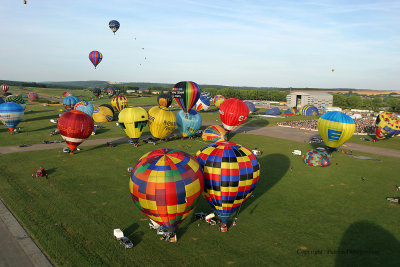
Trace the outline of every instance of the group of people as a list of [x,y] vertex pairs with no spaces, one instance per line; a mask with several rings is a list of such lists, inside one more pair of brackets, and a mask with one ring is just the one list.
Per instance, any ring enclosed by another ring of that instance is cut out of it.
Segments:
[[[372,117],[368,116],[360,118],[354,120],[356,125],[355,134],[370,134],[375,132],[375,119]],[[303,120],[291,121],[279,122],[278,125],[279,126],[296,128],[305,129],[303,130],[317,131],[318,129],[318,119],[314,119],[312,120]]]

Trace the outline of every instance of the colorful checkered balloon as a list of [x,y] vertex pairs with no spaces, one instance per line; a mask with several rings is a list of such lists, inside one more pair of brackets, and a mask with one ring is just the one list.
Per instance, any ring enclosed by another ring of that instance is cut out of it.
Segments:
[[198,161],[203,168],[204,174],[204,197],[219,216],[222,222],[226,223],[230,217],[250,196],[258,183],[260,172],[260,167],[257,159],[251,150],[241,145],[226,141],[222,141],[211,144],[200,149],[196,154]]
[[144,215],[166,228],[170,232],[174,232],[176,228],[190,213],[194,207],[198,198],[203,190],[204,182],[203,173],[201,167],[194,157],[184,152],[174,149],[163,148],[152,151],[142,156],[136,164],[132,171],[129,186],[132,198],[134,202]]
[[303,156],[303,157],[306,164],[311,166],[315,166],[326,167],[331,165],[330,158],[330,157],[326,150],[322,148],[322,149],[316,148],[318,149],[310,150]]

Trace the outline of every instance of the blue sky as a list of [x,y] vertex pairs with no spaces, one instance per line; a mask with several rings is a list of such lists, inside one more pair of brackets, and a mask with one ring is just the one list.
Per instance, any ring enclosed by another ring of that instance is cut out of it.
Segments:
[[[184,80],[191,80],[201,84],[215,84],[233,86],[258,86],[348,88],[400,90],[400,1],[327,1],[323,0],[297,1],[247,0],[211,1],[115,0],[111,1],[95,0],[82,1],[27,0],[28,4],[24,5],[22,0],[0,0],[0,41],[0,79],[32,81],[102,80],[124,82],[159,82],[174,83]],[[103,53],[103,60],[95,70],[88,58],[88,53],[94,49]],[[115,36],[108,27],[108,21],[117,19],[121,25]]]

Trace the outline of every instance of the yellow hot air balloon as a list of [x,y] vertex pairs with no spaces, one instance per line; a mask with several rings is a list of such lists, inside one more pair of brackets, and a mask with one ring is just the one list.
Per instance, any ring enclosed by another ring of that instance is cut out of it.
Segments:
[[318,123],[318,130],[327,147],[336,148],[340,146],[349,139],[353,136],[355,129],[355,123],[353,119],[349,116],[341,112],[333,111],[324,114],[319,118]]
[[216,95],[215,97],[214,95],[213,101],[215,106],[219,108],[220,105],[225,101],[225,97],[221,95]]
[[128,100],[125,96],[121,95],[117,95],[112,98],[111,103],[112,107],[119,112],[125,108],[126,108],[128,104]]
[[155,106],[150,109],[148,113],[149,115],[149,126],[151,134],[155,137],[160,139],[164,138],[169,135],[175,130],[177,125],[176,122],[176,118],[172,111],[171,112],[168,108],[161,106]]
[[135,107],[133,108],[126,108],[124,109],[119,113],[118,120],[119,125],[123,128],[128,137],[132,139],[132,141],[136,142],[140,138],[148,121],[148,115],[145,109],[144,109],[140,107]]
[[110,108],[103,106],[99,106],[101,107],[97,107],[94,109],[92,117],[94,121],[95,122],[99,123],[100,122],[109,122],[113,120],[113,112]]

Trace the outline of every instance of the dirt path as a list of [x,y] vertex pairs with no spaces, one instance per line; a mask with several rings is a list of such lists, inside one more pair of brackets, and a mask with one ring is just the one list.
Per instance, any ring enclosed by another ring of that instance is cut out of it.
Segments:
[[[308,141],[313,136],[317,136],[319,133],[300,129],[284,127],[250,127],[242,126],[232,133],[256,134],[257,135],[283,139],[303,143]],[[346,143],[344,149],[390,157],[400,158],[400,150],[390,149],[351,143]],[[10,146],[6,146],[0,147],[0,154],[4,154],[40,150],[62,148],[67,145],[64,143],[54,143],[50,144],[34,144],[28,147]],[[111,138],[87,140],[79,146],[88,146],[101,145],[107,142],[120,143],[128,142],[128,137],[119,137],[115,138]],[[205,125],[209,125],[209,123],[204,123]]]

